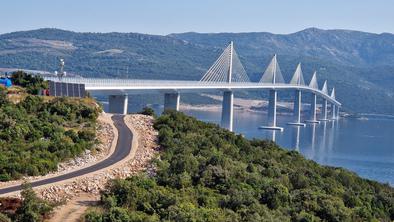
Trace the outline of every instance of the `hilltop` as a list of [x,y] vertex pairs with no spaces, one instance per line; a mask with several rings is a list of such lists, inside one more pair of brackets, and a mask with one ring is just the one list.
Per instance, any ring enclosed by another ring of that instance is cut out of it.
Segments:
[[94,147],[96,131],[95,126],[100,110],[92,99],[86,98],[47,97],[36,95],[38,90],[45,87],[46,83],[40,77],[32,77],[21,72],[12,74],[13,83],[17,85],[9,88],[0,87],[0,159],[2,160],[0,164],[0,182],[6,181],[20,179],[26,176],[33,176],[44,175],[57,170],[59,163],[68,159],[77,157],[83,153],[86,149],[93,150]]
[[257,80],[265,68],[270,58],[274,53],[278,54],[279,61],[286,80],[289,80],[298,62],[302,62],[305,78],[309,80],[313,71],[317,69],[320,86],[324,79],[328,79],[330,87],[335,86],[337,91],[337,97],[344,105],[344,109],[348,111],[387,114],[394,114],[394,44],[394,35],[387,33],[377,34],[345,30],[323,30],[315,28],[310,28],[296,33],[281,35],[264,32],[248,33],[186,33],[172,34],[165,36],[134,33],[81,33],[55,29],[42,29],[4,34],[0,36],[0,67],[7,68],[19,68],[54,71],[58,66],[58,57],[66,58],[66,71],[88,77],[136,78],[198,80],[214,61],[229,41],[233,40],[241,60],[252,80]]

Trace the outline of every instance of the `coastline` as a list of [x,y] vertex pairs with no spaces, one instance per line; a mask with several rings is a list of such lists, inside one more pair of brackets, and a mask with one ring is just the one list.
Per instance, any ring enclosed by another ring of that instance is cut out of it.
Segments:
[[[268,100],[260,99],[254,99],[234,98],[234,110],[240,111],[244,111],[254,113],[267,113],[268,107]],[[221,111],[222,107],[221,102],[223,97],[219,96],[206,94],[201,94],[201,96],[205,96],[218,102],[217,104],[192,104],[186,103],[180,104],[180,110],[190,110],[203,111],[216,112]],[[292,115],[293,103],[289,102],[278,101],[277,104],[278,115]],[[303,104],[303,110],[307,105],[308,104]]]

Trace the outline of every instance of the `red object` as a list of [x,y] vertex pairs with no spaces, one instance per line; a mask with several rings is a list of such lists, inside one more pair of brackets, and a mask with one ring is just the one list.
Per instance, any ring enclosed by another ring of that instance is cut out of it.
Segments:
[[48,89],[44,89],[42,92],[43,95],[48,96],[49,96],[49,90]]

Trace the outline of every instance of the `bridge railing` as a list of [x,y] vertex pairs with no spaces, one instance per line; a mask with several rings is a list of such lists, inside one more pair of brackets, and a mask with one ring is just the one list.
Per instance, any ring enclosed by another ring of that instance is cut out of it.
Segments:
[[129,79],[116,79],[94,78],[88,78],[66,77],[61,78],[55,77],[44,77],[45,81],[46,80],[57,82],[75,83],[84,84],[87,86],[95,87],[106,86],[115,86],[120,87],[124,86],[149,85],[161,86],[165,85],[176,86],[176,85],[181,86],[189,85],[220,86],[226,85],[229,86],[250,86],[255,85],[280,86],[288,86],[291,84],[274,84],[254,82],[230,82],[232,83],[224,82],[205,82],[199,81],[177,80],[151,80]]
[[308,86],[299,85],[295,84],[279,83],[271,84],[273,83],[251,82],[210,82],[178,80],[150,80],[128,79],[116,79],[94,78],[64,77],[60,79],[58,77],[54,77],[44,77],[44,79],[52,81],[59,82],[59,81],[69,83],[84,84],[88,88],[109,88],[113,87],[118,89],[123,87],[128,88],[133,87],[142,88],[147,87],[145,88],[153,87],[157,88],[164,87],[171,87],[175,89],[191,87],[214,88],[223,89],[227,88],[239,89],[243,88],[256,89],[262,88],[277,89],[286,89],[290,88],[308,91],[313,92],[322,96],[340,105],[340,103],[321,90],[312,88]]

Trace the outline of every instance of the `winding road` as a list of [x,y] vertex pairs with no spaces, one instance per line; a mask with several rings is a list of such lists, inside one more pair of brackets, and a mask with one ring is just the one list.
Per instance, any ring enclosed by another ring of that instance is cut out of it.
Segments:
[[[111,156],[91,166],[85,168],[61,175],[49,178],[31,182],[32,187],[36,187],[50,184],[59,182],[88,174],[103,169],[116,163],[127,157],[131,151],[132,147],[132,143],[133,135],[131,131],[127,126],[124,121],[124,115],[115,115],[111,117],[118,132],[118,137],[116,146],[115,150]],[[21,189],[21,185],[10,186],[12,187],[0,188],[0,195],[2,195],[18,191]]]

